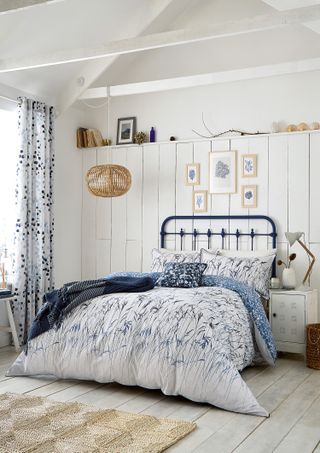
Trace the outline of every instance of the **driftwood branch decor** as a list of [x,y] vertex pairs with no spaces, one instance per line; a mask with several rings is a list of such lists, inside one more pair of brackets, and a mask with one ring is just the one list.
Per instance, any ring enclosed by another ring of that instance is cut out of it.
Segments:
[[193,129],[192,130],[194,133],[203,138],[215,138],[228,134],[237,134],[242,136],[247,135],[261,135],[270,133],[268,132],[259,132],[261,131],[254,132],[250,132],[234,129],[230,129],[216,134],[211,131],[206,124],[204,119],[204,115],[202,112],[202,121],[204,128],[208,131],[210,135],[205,135],[200,133]]

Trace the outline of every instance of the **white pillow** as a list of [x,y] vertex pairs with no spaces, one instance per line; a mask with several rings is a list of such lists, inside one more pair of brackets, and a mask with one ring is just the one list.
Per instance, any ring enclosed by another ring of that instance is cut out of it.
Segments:
[[261,257],[246,257],[229,257],[210,253],[206,249],[201,249],[201,263],[207,264],[207,267],[204,273],[206,275],[217,275],[227,277],[246,284],[253,287],[258,293],[267,299],[269,298],[269,286],[272,270],[272,264],[274,259],[273,255]]
[[270,249],[252,250],[254,251],[248,250],[249,251],[241,250],[231,250],[219,249],[216,254],[229,257],[258,257],[275,256],[277,252],[277,249]]
[[151,272],[163,272],[164,266],[168,263],[200,263],[200,251],[177,251],[173,250],[173,251],[165,249],[152,249],[152,259]]

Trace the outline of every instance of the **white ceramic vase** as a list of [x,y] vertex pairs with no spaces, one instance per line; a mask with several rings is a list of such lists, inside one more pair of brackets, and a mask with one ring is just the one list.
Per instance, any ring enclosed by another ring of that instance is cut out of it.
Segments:
[[283,288],[288,289],[295,289],[297,283],[296,281],[296,277],[295,270],[292,268],[285,268],[284,270],[283,268],[282,278],[282,282]]

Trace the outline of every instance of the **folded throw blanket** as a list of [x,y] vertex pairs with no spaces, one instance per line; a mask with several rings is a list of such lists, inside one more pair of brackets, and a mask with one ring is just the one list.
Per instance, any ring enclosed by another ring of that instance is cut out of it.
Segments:
[[110,277],[106,279],[92,280],[80,282],[73,282],[65,284],[62,288],[46,293],[43,299],[43,305],[39,311],[31,326],[28,337],[28,341],[54,327],[59,327],[66,314],[70,312],[79,305],[84,302],[104,294],[124,292],[144,292],[154,288],[154,282],[152,278],[148,277],[141,277],[119,276],[117,277]]

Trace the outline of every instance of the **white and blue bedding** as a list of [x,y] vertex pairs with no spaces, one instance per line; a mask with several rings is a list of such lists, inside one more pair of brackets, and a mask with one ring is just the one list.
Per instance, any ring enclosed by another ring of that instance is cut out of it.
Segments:
[[[63,319],[60,327],[44,333],[28,342],[28,354],[21,353],[8,372],[8,376],[48,374],[63,378],[72,378],[98,381],[103,383],[116,382],[126,385],[136,385],[152,389],[161,389],[166,395],[181,395],[194,401],[205,402],[227,410],[264,416],[269,415],[259,404],[242,378],[239,372],[253,363],[258,356],[263,357],[268,364],[273,364],[276,354],[270,328],[258,295],[252,288],[224,277],[205,276],[199,288],[170,288],[158,287],[143,293],[123,293],[103,295],[79,305]],[[150,275],[156,280],[160,274],[130,274],[125,275]]]

